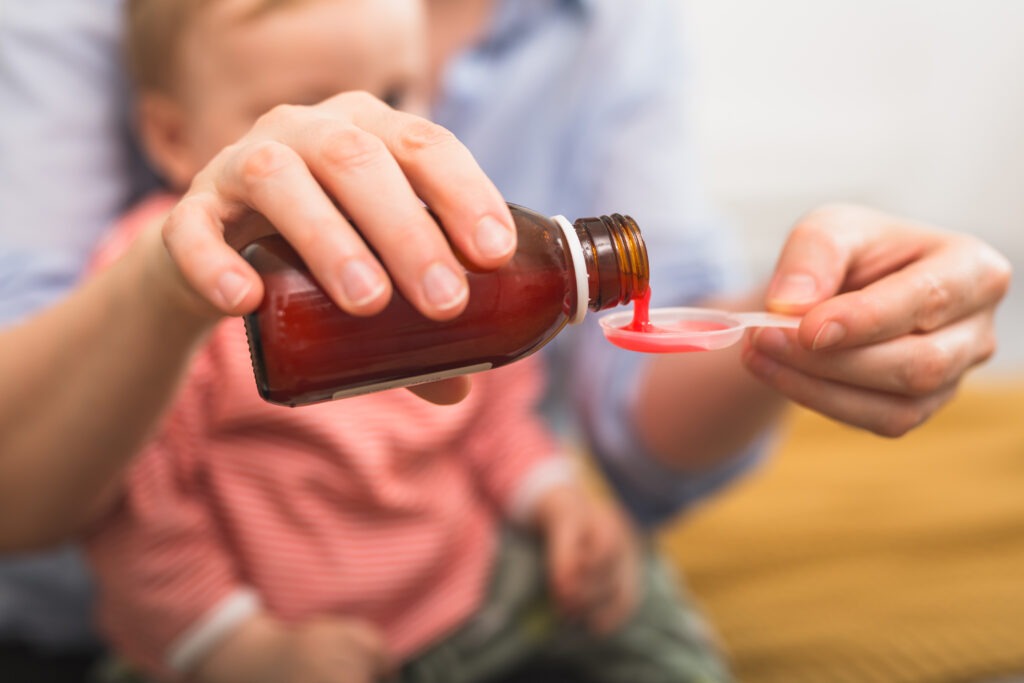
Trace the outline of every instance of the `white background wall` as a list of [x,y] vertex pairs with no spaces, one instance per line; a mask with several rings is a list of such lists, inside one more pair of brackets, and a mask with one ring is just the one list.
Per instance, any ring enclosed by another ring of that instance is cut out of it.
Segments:
[[[685,32],[693,54],[695,117],[710,191],[720,211],[744,233],[748,259],[757,272],[767,273],[791,222],[814,204],[831,200],[855,200],[977,234],[1001,249],[1014,262],[1018,281],[1024,279],[1024,0],[680,0],[687,7]],[[1017,281],[999,317],[1000,351],[991,370],[1024,369],[1024,298]]]

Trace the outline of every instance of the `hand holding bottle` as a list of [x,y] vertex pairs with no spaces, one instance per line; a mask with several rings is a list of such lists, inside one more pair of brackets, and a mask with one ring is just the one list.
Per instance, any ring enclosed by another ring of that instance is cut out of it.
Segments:
[[770,311],[804,315],[798,332],[764,328],[751,333],[743,356],[747,366],[757,377],[798,403],[839,420],[887,436],[899,436],[923,422],[951,398],[967,370],[989,358],[995,350],[994,311],[1009,285],[1010,268],[1006,260],[988,245],[969,235],[943,231],[857,206],[835,205],[815,210],[797,224],[783,250],[766,299]]
[[[396,111],[366,93],[344,93],[313,106],[281,106],[264,115],[241,140],[223,150],[200,172],[163,227],[163,241],[181,276],[175,284],[187,309],[207,316],[244,314],[255,308],[262,296],[261,280],[228,244],[231,234],[255,213],[265,216],[299,253],[339,307],[355,315],[371,315],[386,306],[394,285],[428,318],[450,320],[464,308],[468,293],[465,275],[448,241],[473,265],[485,270],[501,265],[515,250],[515,231],[504,200],[464,147],[447,130],[416,116]],[[423,208],[421,200],[426,201],[444,225],[444,232]]]

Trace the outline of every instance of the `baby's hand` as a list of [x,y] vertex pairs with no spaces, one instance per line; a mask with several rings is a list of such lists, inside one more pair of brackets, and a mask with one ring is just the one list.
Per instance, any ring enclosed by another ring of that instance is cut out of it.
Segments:
[[295,626],[289,634],[282,669],[284,683],[376,683],[386,680],[393,672],[393,665],[389,656],[382,636],[376,628],[363,621],[337,618],[320,618]]
[[638,549],[631,529],[620,511],[609,502],[596,500],[579,486],[566,484],[550,489],[538,502],[535,518],[547,546],[549,582],[556,601],[567,616],[581,620],[596,633],[607,634],[619,627],[630,615],[636,603],[638,592]]
[[382,637],[376,628],[360,620],[331,617],[323,617],[292,625],[285,624],[263,612],[255,615],[200,661],[189,679],[204,683],[376,683],[387,680],[394,668]]

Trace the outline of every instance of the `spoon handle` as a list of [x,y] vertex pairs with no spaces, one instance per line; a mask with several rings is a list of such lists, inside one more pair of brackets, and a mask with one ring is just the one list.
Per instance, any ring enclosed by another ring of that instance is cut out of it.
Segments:
[[762,312],[750,312],[744,313],[734,314],[734,317],[741,321],[744,327],[765,327],[798,328],[801,321],[801,317]]

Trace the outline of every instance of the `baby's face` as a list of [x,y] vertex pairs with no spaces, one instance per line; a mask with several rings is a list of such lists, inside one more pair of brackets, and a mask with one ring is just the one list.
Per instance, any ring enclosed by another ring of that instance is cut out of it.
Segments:
[[193,174],[202,168],[216,153],[242,136],[262,114],[279,104],[312,104],[346,90],[365,90],[400,108],[419,96],[425,65],[425,29],[419,0],[310,0],[269,10],[254,17],[243,18],[252,7],[253,0],[222,0],[205,11],[184,39],[178,97]]

